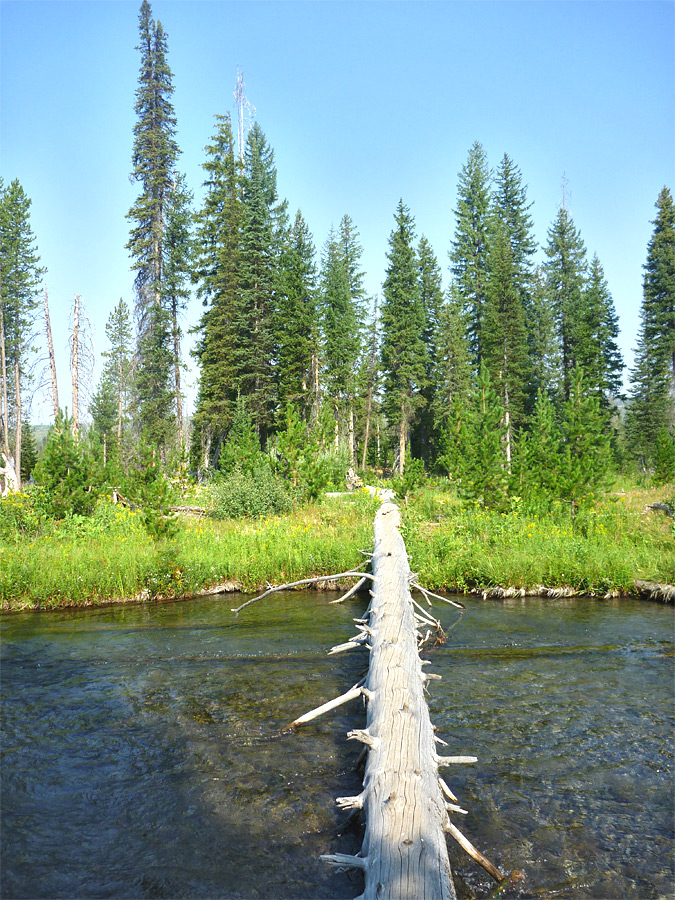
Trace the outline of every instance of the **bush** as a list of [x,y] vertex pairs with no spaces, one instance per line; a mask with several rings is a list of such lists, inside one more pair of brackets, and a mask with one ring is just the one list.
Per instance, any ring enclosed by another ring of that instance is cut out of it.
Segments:
[[35,501],[36,489],[32,492],[25,491],[12,493],[4,497],[0,497],[0,539],[10,539],[19,535],[34,535],[39,532],[44,522],[44,517]]
[[282,480],[267,468],[261,468],[249,475],[237,469],[225,477],[217,477],[213,484],[210,514],[215,519],[235,518],[258,518],[288,512],[293,506],[291,497],[285,488]]

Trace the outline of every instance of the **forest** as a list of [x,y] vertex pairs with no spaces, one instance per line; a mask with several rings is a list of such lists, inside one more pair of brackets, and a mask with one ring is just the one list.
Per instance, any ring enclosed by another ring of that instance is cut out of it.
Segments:
[[[426,497],[432,519],[445,499],[459,515],[556,517],[556,529],[576,529],[601,507],[613,488],[651,490],[671,509],[675,474],[675,204],[666,185],[655,199],[653,231],[645,252],[640,327],[626,395],[616,310],[600,259],[587,249],[563,196],[542,248],[536,245],[524,174],[506,152],[495,166],[476,140],[458,176],[453,233],[448,235],[450,287],[444,292],[439,259],[402,198],[393,213],[382,295],[366,295],[358,226],[346,212],[317,249],[307,221],[278,194],[274,149],[257,121],[245,133],[227,114],[216,115],[213,135],[204,152],[204,201],[199,207],[182,171],[166,32],[144,0],[139,13],[139,63],[131,173],[139,195],[128,213],[128,252],[134,274],[133,303],[120,299],[108,318],[101,376],[90,401],[88,422],[78,398],[89,344],[76,303],[71,340],[72,400],[69,411],[59,403],[45,277],[30,219],[31,200],[18,180],[0,182],[0,443],[2,448],[0,538],[9,544],[66,527],[103,529],[116,520],[138,518],[151,539],[174,539],[179,525],[171,509],[193,505],[216,519],[255,519],[290,513],[344,487],[390,479],[400,498]],[[36,341],[47,347],[54,422],[40,452],[25,408],[35,385],[33,361]],[[182,345],[189,301],[195,295],[202,305],[199,320],[191,325],[200,380],[194,411],[185,408]],[[504,572],[438,576],[439,587],[504,582]],[[507,576],[566,582],[565,572]],[[660,554],[673,538],[659,524],[655,538]],[[662,564],[654,562],[650,577],[665,576]],[[112,491],[125,504],[110,512]],[[614,584],[606,572],[596,579],[608,589]],[[192,588],[210,580],[200,574]]]

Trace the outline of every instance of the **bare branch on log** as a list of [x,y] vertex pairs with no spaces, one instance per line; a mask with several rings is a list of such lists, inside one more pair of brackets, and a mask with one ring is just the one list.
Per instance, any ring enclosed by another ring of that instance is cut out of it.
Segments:
[[445,826],[446,830],[468,854],[498,882],[502,882],[506,876],[498,869],[479,851],[475,847],[448,818]]
[[358,582],[343,595],[339,598],[335,600],[330,601],[331,604],[335,604],[343,602],[358,592],[361,588],[365,584],[367,580],[366,576],[363,576]]
[[284,731],[289,731],[296,727],[307,723],[327,712],[340,706],[362,695],[362,688],[361,683],[359,683],[342,695],[327,702],[294,720]]
[[337,853],[333,854],[324,854],[319,857],[330,864],[340,867],[347,867],[365,869],[367,865],[368,859],[347,854]]
[[475,763],[479,760],[474,756],[457,756],[443,757],[437,756],[437,764],[441,766],[459,764],[468,764]]
[[[269,586],[267,590],[261,594],[247,601],[235,609],[230,610],[237,615],[241,610],[255,602],[273,593],[299,586],[321,582],[334,581],[344,577],[373,578],[371,574],[353,570],[343,572],[334,574],[327,576],[319,576],[277,586]],[[368,560],[361,565],[368,565]]]
[[428,602],[428,597],[433,597],[449,604],[465,612],[466,608],[464,605],[451,599],[435,593],[421,586],[415,581],[410,583],[411,588],[417,589],[426,597]]

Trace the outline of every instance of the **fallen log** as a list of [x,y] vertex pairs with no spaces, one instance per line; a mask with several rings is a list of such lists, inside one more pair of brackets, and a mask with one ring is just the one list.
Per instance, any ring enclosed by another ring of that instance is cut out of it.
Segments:
[[635,586],[641,596],[651,600],[659,600],[666,603],[675,603],[675,585],[664,584],[635,580]]
[[[337,798],[338,806],[365,814],[365,835],[359,854],[325,854],[322,859],[337,866],[358,868],[364,873],[365,887],[358,900],[457,900],[445,838],[448,833],[499,882],[505,876],[476,849],[451,820],[450,816],[467,814],[438,771],[440,767],[475,763],[475,756],[439,756],[435,745],[446,743],[435,736],[424,694],[426,683],[442,676],[424,672],[418,649],[433,632],[420,633],[420,626],[428,626],[443,636],[439,622],[412,600],[411,587],[421,591],[428,603],[433,594],[418,585],[411,571],[400,528],[399,508],[387,498],[375,516],[372,574],[353,569],[332,578],[372,579],[371,601],[364,618],[355,619],[358,635],[330,650],[331,654],[365,646],[371,653],[367,676],[341,696],[297,718],[286,730],[294,729],[351,700],[365,697],[367,704],[366,727],[349,731],[346,737],[363,743],[366,760],[362,792],[358,796]],[[273,587],[232,611],[238,613],[247,605],[289,585]],[[463,612],[464,605],[440,596]],[[294,584],[306,584],[319,579],[306,579]]]
[[417,627],[410,591],[411,575],[404,543],[398,529],[400,512],[392,502],[384,502],[375,517],[375,536],[372,562],[374,578],[369,618],[370,664],[364,691],[368,699],[366,729],[349,732],[348,737],[362,742],[369,748],[364,777],[364,789],[359,801],[366,818],[365,836],[359,856],[348,862],[341,855],[323,857],[337,865],[356,865],[364,871],[365,888],[361,898],[456,898],[445,837],[448,813],[439,780],[435,738],[423,690],[427,677],[423,671],[417,645]]

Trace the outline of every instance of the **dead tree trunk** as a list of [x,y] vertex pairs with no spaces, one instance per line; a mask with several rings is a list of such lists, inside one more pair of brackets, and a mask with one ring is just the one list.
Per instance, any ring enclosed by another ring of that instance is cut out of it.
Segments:
[[79,431],[79,327],[80,305],[80,298],[77,293],[75,297],[73,311],[73,324],[71,354],[72,394],[73,415],[72,430],[74,437],[77,438]]
[[52,395],[54,415],[55,422],[59,412],[59,406],[57,376],[55,357],[49,311],[47,287],[44,287],[44,308],[45,326],[48,349],[49,360],[52,390]]
[[369,672],[363,692],[368,699],[366,730],[350,732],[349,737],[362,741],[369,747],[362,794],[351,805],[363,807],[366,820],[365,836],[358,864],[364,871],[365,885],[362,900],[393,898],[456,898],[445,838],[448,811],[439,780],[435,738],[424,694],[425,677],[417,648],[417,627],[410,590],[411,575],[404,543],[398,530],[399,512],[393,503],[385,502],[377,513],[374,526],[373,593],[367,631],[371,644]]

